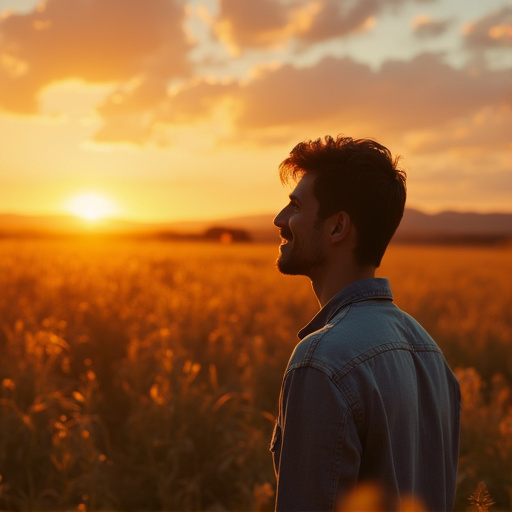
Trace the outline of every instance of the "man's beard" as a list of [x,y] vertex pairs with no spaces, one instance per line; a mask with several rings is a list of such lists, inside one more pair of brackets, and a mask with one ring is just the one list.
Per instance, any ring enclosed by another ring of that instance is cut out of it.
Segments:
[[325,263],[326,255],[320,243],[319,239],[313,239],[307,248],[299,245],[292,245],[294,241],[288,241],[288,243],[281,246],[280,250],[280,254],[277,260],[277,267],[281,273],[289,275],[303,275],[311,278],[314,272]]

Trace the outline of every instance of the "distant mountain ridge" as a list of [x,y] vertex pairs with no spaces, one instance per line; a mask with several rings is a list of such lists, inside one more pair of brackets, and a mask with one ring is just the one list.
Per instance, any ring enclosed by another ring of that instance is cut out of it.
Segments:
[[[189,234],[196,235],[214,227],[245,230],[254,241],[276,241],[278,237],[278,230],[273,224],[273,214],[252,215],[213,220],[195,221],[146,223],[119,219],[105,219],[91,223],[71,215],[53,215],[38,216],[7,214],[0,214],[0,236],[33,236],[91,233],[151,235]],[[424,242],[459,243],[497,243],[507,240],[512,240],[512,213],[484,213],[445,211],[437,214],[428,214],[412,208],[406,208],[402,221],[394,237],[394,241],[418,243]]]
[[484,213],[466,212],[446,211],[435,214],[427,214],[415,209],[406,209],[399,229],[403,232],[418,230],[445,233],[484,234],[512,234],[512,213]]
[[415,209],[406,209],[401,223],[394,237],[394,242],[441,243],[480,244],[485,245],[512,241],[512,213],[483,213],[446,211],[435,214],[427,214]]

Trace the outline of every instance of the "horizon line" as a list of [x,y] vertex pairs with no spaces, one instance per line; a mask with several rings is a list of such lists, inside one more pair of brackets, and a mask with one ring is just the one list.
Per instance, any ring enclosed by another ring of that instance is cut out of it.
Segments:
[[[253,218],[267,216],[271,217],[275,216],[276,212],[262,211],[253,213],[247,212],[242,212],[229,215],[219,216],[206,216],[194,218],[157,218],[153,219],[147,218],[136,218],[128,216],[119,215],[109,215],[91,222],[89,224],[100,224],[103,222],[116,221],[133,223],[138,224],[153,224],[198,223],[224,221],[234,220],[244,218]],[[434,211],[430,211],[414,206],[406,206],[404,211],[415,211],[427,216],[435,216],[450,213],[458,214],[490,216],[491,215],[512,215],[512,210],[490,210],[468,209],[445,208]],[[39,213],[33,213],[10,211],[0,211],[0,217],[5,217],[9,216],[30,219],[52,218],[71,219],[87,223],[89,222],[78,215],[69,212]]]

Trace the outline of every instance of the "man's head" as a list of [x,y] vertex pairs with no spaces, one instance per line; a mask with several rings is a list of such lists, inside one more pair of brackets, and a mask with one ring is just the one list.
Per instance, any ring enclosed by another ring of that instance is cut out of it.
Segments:
[[397,168],[398,159],[393,159],[389,150],[375,141],[368,139],[354,139],[347,137],[327,138],[299,143],[291,152],[289,157],[280,164],[280,176],[283,183],[292,179],[299,183],[306,175],[312,184],[312,191],[317,203],[317,219],[319,224],[326,219],[340,212],[346,212],[357,233],[357,241],[354,253],[355,261],[361,266],[379,266],[387,246],[402,218],[406,198],[405,173]]

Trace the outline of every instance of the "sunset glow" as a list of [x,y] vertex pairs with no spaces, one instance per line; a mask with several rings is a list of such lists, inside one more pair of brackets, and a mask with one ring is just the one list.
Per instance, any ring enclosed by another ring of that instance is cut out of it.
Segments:
[[95,221],[109,217],[115,212],[114,202],[106,197],[95,193],[85,193],[71,198],[68,203],[68,208],[69,212],[87,221]]
[[[219,219],[279,211],[287,195],[277,177],[277,167],[299,141],[331,135],[374,138],[402,157],[408,176],[408,206],[432,213],[444,210],[487,212],[512,210],[512,174],[511,170],[512,96],[511,68],[512,38],[512,6],[509,0],[441,0],[359,1],[321,0],[89,0],[81,3],[56,0],[2,0],[0,10],[0,137],[2,200],[0,208],[7,213],[36,214],[63,214],[66,198],[83,188],[123,196],[123,215],[137,221]],[[76,214],[92,220],[110,214],[92,200]]]

